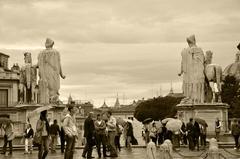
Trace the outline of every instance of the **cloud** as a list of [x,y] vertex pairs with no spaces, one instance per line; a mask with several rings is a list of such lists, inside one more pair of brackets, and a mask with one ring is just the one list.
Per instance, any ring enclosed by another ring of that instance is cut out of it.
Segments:
[[[35,45],[41,45],[41,41],[47,37],[51,37],[62,43],[140,43],[163,42],[180,42],[188,35],[194,33],[200,35],[204,40],[213,41],[224,41],[239,37],[237,30],[240,22],[240,13],[238,6],[240,2],[236,0],[210,1],[192,1],[188,0],[182,1],[148,0],[114,1],[107,0],[99,1],[95,0],[87,1],[57,1],[26,1],[22,2],[15,0],[8,2],[2,0],[0,8],[1,22],[0,26],[1,44],[14,43],[20,45],[24,44]],[[15,10],[10,13],[9,10]]]
[[240,14],[239,7],[240,1],[236,0],[218,0],[206,1],[186,0],[182,1],[174,0],[120,0],[91,0],[87,1],[83,0],[59,0],[58,2],[51,0],[28,0],[24,1],[18,0],[0,0],[0,14],[1,18],[0,29],[0,51],[10,55],[10,65],[17,62],[23,65],[23,52],[28,51],[32,52],[33,62],[36,63],[37,57],[40,50],[44,48],[44,42],[46,37],[52,38],[55,42],[55,47],[61,54],[63,70],[67,77],[66,80],[62,80],[61,98],[65,98],[71,93],[80,98],[91,98],[101,104],[104,98],[109,99],[111,104],[115,99],[116,91],[123,95],[125,92],[129,102],[134,99],[139,99],[143,97],[149,98],[159,89],[160,85],[164,85],[163,92],[166,94],[169,90],[169,84],[172,80],[177,91],[181,91],[181,79],[177,76],[181,59],[180,54],[182,48],[187,47],[185,39],[190,34],[196,34],[197,44],[202,47],[205,51],[211,49],[214,53],[214,62],[220,64],[223,68],[234,60],[234,55],[236,51],[236,45],[239,41]]

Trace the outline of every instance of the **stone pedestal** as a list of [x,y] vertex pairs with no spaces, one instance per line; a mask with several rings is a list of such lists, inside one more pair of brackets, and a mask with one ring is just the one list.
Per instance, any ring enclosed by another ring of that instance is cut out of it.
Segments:
[[193,117],[191,118],[197,117],[203,119],[207,122],[208,125],[207,130],[207,134],[215,134],[215,125],[216,117],[217,119],[218,117],[222,124],[221,132],[228,132],[228,110],[229,106],[227,104],[223,103],[205,103],[201,104],[178,104],[177,106],[178,118],[183,120],[185,124],[189,122],[189,118]]

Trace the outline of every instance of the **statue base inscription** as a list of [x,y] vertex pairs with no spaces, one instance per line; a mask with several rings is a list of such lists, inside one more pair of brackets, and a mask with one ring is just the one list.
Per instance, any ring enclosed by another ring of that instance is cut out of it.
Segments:
[[221,129],[221,133],[225,133],[228,132],[228,108],[229,108],[228,104],[222,103],[203,103],[201,104],[178,104],[177,106],[177,110],[178,118],[183,120],[186,125],[189,121],[189,118],[199,118],[203,119],[207,122],[208,126],[207,128],[207,132],[208,136],[210,133],[211,135],[215,134],[215,124],[216,118],[220,118],[218,119],[220,120],[222,125]]

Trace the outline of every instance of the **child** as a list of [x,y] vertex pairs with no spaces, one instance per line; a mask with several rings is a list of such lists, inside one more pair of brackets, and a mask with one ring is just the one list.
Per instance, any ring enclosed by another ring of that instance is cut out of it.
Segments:
[[151,135],[150,137],[150,141],[147,145],[147,159],[156,159],[156,146],[154,142],[153,143],[154,138],[155,137]]

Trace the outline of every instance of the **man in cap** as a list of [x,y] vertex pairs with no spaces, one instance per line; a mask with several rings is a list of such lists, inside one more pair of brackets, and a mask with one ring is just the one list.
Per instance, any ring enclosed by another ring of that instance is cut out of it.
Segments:
[[64,79],[65,79],[65,75],[63,75],[62,70],[60,56],[59,52],[57,50],[53,49],[54,41],[48,38],[47,37],[45,44],[46,49],[45,49],[39,53],[38,60],[39,75],[40,79],[39,81],[40,89],[40,103],[48,104],[49,102],[52,103],[56,103],[58,100],[60,85],[60,79],[59,75]]

